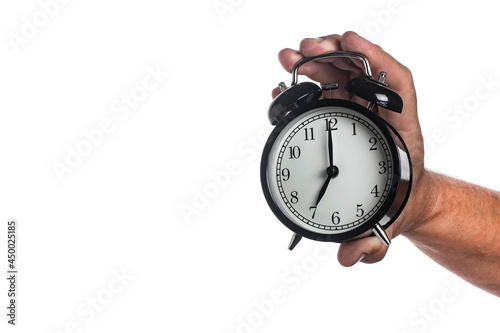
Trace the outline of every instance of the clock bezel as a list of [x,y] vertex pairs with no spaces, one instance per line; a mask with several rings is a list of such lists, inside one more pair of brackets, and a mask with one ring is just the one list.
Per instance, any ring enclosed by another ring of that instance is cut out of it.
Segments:
[[[307,104],[291,112],[281,120],[278,123],[271,133],[264,147],[261,162],[261,168],[260,172],[262,189],[267,202],[273,213],[287,228],[300,235],[307,238],[320,241],[341,242],[355,238],[366,233],[378,223],[384,219],[390,219],[381,225],[384,229],[388,228],[400,214],[405,205],[409,195],[410,189],[408,188],[400,207],[396,207],[396,212],[393,206],[398,197],[401,180],[401,167],[400,154],[393,133],[398,136],[398,140],[404,147],[407,153],[406,146],[395,130],[384,120],[363,106],[351,101],[339,99],[322,99]],[[270,185],[268,179],[267,166],[270,158],[274,159],[274,156],[270,157],[269,155],[276,140],[285,127],[298,116],[304,113],[315,109],[330,106],[336,106],[343,107],[358,113],[366,117],[375,124],[386,142],[393,160],[393,168],[392,183],[389,190],[388,196],[378,211],[368,220],[356,227],[343,232],[330,234],[315,232],[304,228],[289,219],[274,200],[271,194]],[[410,181],[408,186],[411,186],[411,164],[409,161],[409,154],[407,154],[410,171]],[[394,215],[387,217],[387,213],[391,211]]]

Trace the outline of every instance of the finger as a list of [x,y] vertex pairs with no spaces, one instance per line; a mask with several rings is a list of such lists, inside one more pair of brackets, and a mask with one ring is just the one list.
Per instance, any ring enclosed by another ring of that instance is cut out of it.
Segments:
[[[302,41],[300,47],[301,53],[308,57],[324,54],[336,51],[342,50],[341,40],[342,36],[337,34],[334,34],[319,38],[307,38]],[[361,73],[363,68],[361,62],[355,65],[356,59],[353,60],[343,57],[337,58],[329,58],[316,60],[319,62],[324,62],[329,63],[339,69],[350,72]]]
[[[337,59],[325,59],[325,61],[313,61],[303,64],[299,69],[298,74],[307,76],[312,80],[322,84],[338,83],[343,86],[348,79],[349,73],[341,70],[332,64],[332,60],[337,61]],[[321,54],[331,52],[335,47],[331,42],[325,42],[325,45],[321,45],[323,39],[318,39],[306,38],[301,43],[301,52],[290,49],[285,49],[280,52],[278,57],[285,70],[291,72],[296,64],[305,57],[310,57]],[[341,98],[346,99],[350,97],[347,93],[342,90],[335,90],[330,93],[329,91],[325,92],[325,97]]]
[[273,89],[272,92],[272,97],[273,99],[281,93],[281,89],[278,87],[277,87]]
[[408,83],[413,83],[413,79],[409,70],[381,48],[381,47],[363,38],[354,32],[346,32],[342,37],[341,42],[341,46],[343,50],[360,53],[365,56],[368,60],[374,76],[377,76],[380,71],[384,71],[388,73],[386,81],[392,88],[399,91],[408,89]]
[[[338,77],[340,75],[338,71],[330,65],[326,63],[321,63],[316,61],[312,61],[300,66],[298,73],[300,75],[305,75],[310,78],[310,79],[323,84],[326,83],[332,83],[331,81],[334,77]],[[285,49],[280,51],[278,55],[279,60],[284,69],[291,73],[294,67],[298,62],[304,58],[304,56],[301,52],[290,49]]]
[[331,35],[326,37],[316,38],[306,38],[301,41],[300,46],[300,52],[306,57],[311,57],[331,52],[341,50],[341,35]]
[[341,265],[346,267],[350,267],[360,261],[364,263],[374,263],[382,260],[385,256],[389,248],[381,242],[377,237],[373,236],[342,243],[339,247],[338,254],[338,260]]
[[404,111],[402,115],[397,114],[379,107],[380,115],[390,123],[402,134],[404,138],[414,142],[416,138],[405,138],[405,133],[419,133],[419,125],[416,106],[416,95],[412,75],[408,68],[404,66],[396,60],[379,46],[372,43],[353,32],[346,32],[342,37],[341,42],[342,48],[348,51],[360,53],[366,57],[375,76],[381,71],[385,71],[387,74],[386,82],[390,88],[399,93],[403,99],[404,105]]
[[[311,73],[312,74],[307,76],[314,80],[317,80],[322,83],[338,83],[343,88],[351,75],[349,71],[355,69],[351,64],[350,68],[345,58],[324,58],[308,63]],[[300,46],[300,52],[305,57],[312,57],[329,53],[342,49],[340,44],[341,36],[339,35],[330,35],[322,38],[306,38],[301,41]],[[348,99],[349,95],[342,89],[340,89],[334,93],[339,98]]]
[[[342,50],[341,41],[341,35],[331,35],[320,38],[307,38],[303,40],[300,45],[300,51],[304,56],[309,57],[330,53],[336,51]],[[316,63],[327,63],[331,65],[336,69],[336,73],[340,73],[344,79],[360,76],[363,72],[363,68],[362,64],[359,60],[342,57],[333,57],[316,60]],[[359,63],[355,64],[357,60]]]

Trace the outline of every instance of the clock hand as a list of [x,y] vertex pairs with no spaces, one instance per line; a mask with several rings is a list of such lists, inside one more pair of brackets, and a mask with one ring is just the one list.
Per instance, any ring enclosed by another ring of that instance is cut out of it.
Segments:
[[326,192],[326,191],[331,180],[332,179],[338,176],[339,172],[338,167],[337,167],[333,165],[333,166],[328,167],[326,171],[328,176],[326,180],[321,189],[316,202],[315,206],[317,206],[323,197]]
[[326,192],[328,186],[330,181],[333,177],[329,176],[328,176],[327,180],[326,180],[321,189],[316,202],[315,206],[317,207],[322,198]]
[[333,165],[333,147],[332,130],[330,124],[328,126],[328,148],[329,162],[329,166],[332,167]]
[[318,206],[319,203],[325,194],[329,184],[332,178],[335,178],[338,174],[339,173],[338,168],[334,165],[333,164],[333,145],[332,130],[330,124],[328,127],[328,148],[329,166],[326,170],[326,172],[328,176],[319,193],[315,206]]

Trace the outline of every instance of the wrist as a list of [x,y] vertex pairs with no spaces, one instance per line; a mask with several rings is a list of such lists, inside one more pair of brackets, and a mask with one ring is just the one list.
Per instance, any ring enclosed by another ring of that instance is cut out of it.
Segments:
[[411,238],[416,235],[427,225],[431,224],[439,215],[439,204],[441,195],[440,191],[442,187],[439,185],[440,179],[440,175],[425,169],[424,169],[416,180],[414,180],[412,191],[407,206],[401,215],[402,222],[398,233],[408,238]]

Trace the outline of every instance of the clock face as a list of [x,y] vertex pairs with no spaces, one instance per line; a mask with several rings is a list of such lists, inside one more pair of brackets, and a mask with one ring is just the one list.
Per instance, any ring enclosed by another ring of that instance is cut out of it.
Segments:
[[279,211],[280,219],[293,230],[304,230],[310,235],[328,236],[344,238],[341,234],[358,234],[368,229],[383,216],[395,189],[395,181],[399,164],[394,159],[395,146],[392,137],[380,126],[381,122],[365,112],[357,112],[348,107],[337,105],[316,108],[298,115],[280,130],[269,149],[265,166],[267,187],[274,206],[274,211]]

